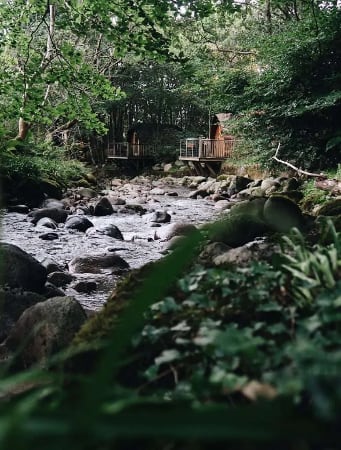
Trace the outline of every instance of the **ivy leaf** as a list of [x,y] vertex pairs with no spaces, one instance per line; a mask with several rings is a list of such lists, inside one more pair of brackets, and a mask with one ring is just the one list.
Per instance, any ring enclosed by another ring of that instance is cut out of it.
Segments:
[[155,358],[155,364],[158,366],[165,363],[169,363],[180,358],[181,355],[179,351],[175,349],[171,349],[167,350],[164,350],[159,357]]

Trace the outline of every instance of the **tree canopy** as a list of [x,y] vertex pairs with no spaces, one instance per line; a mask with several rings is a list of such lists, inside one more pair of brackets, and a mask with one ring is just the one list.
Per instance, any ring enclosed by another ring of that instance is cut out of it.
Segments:
[[337,2],[265,0],[255,4],[229,1],[153,1],[149,0],[121,1],[71,1],[14,0],[1,2],[0,17],[2,28],[0,35],[0,57],[2,68],[0,77],[1,119],[11,133],[19,122],[17,138],[25,140],[30,129],[36,135],[44,136],[59,128],[68,129],[76,123],[89,133],[104,134],[111,127],[111,136],[122,137],[128,127],[139,121],[173,124],[203,132],[210,114],[218,112],[234,113],[233,133],[244,140],[244,147],[257,161],[267,162],[276,142],[280,141],[285,155],[309,166],[336,165],[340,148],[341,134],[337,117],[340,112],[340,29],[341,13]]

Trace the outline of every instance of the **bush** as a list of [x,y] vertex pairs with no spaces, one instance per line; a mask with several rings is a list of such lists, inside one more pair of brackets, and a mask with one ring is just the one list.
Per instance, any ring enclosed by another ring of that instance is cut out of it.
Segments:
[[0,145],[0,178],[15,181],[33,180],[38,181],[41,179],[48,179],[57,183],[65,187],[80,179],[86,174],[86,170],[83,164],[74,160],[66,160],[64,153],[62,148],[56,148],[46,145],[35,146],[28,144],[18,146],[15,141],[5,142],[3,141]]

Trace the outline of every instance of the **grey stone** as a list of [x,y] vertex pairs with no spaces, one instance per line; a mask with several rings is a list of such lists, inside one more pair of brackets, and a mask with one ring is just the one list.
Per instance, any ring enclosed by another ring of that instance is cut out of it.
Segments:
[[122,199],[124,198],[109,196],[108,198],[111,204],[114,205],[124,205],[126,204],[126,200]]
[[234,204],[227,200],[220,200],[216,202],[214,206],[216,209],[223,210],[229,209],[229,208]]
[[0,288],[0,303],[1,307],[0,322],[0,343],[7,337],[13,326],[20,316],[26,309],[39,302],[44,301],[44,297],[38,293],[23,291],[20,289],[6,289]]
[[94,228],[89,228],[86,232],[86,234],[91,236],[94,235],[104,235],[120,240],[124,240],[123,236],[121,232],[118,227],[113,224],[106,224],[108,225],[104,225]]
[[15,363],[21,368],[25,368],[29,367],[33,364],[37,363],[42,367],[46,367],[49,357],[66,348],[71,342],[76,333],[84,323],[87,317],[81,305],[72,297],[65,296],[63,297],[54,297],[39,303],[25,310],[11,331],[5,342],[6,347],[10,352],[15,352],[21,348]]
[[37,210],[31,211],[28,215],[29,218],[32,223],[35,224],[42,218],[47,217],[53,220],[57,223],[63,223],[67,220],[68,214],[68,212],[62,209],[56,208],[42,208]]
[[272,243],[268,242],[263,239],[250,242],[240,247],[234,248],[214,257],[212,262],[216,266],[221,266],[228,265],[232,264],[240,266],[247,266],[251,261],[266,260],[270,260],[274,253],[280,252],[280,246]]
[[157,187],[152,189],[151,188],[150,193],[152,195],[165,195],[165,190]]
[[197,228],[192,224],[185,223],[179,222],[175,222],[175,223],[163,226],[164,227],[158,228],[155,232],[155,239],[159,239],[167,241],[168,240],[175,236],[185,236],[189,234],[194,232],[198,232]]
[[51,298],[54,297],[65,296],[65,295],[64,291],[53,284],[49,282],[47,282],[44,287],[43,293],[42,293],[45,299]]
[[57,271],[56,272],[52,272],[48,274],[47,279],[52,284],[57,287],[64,287],[72,282],[74,278],[70,273]]
[[39,235],[38,237],[43,240],[50,241],[54,240],[59,239],[59,235],[57,233],[53,232],[49,232]]
[[221,242],[212,242],[214,243],[207,244],[202,250],[199,256],[199,261],[202,263],[208,263],[208,264],[212,263],[213,259],[218,256],[226,252],[232,248],[230,247],[225,244]]
[[173,166],[173,164],[171,163],[167,163],[169,164],[165,164],[163,168],[164,172],[168,172],[172,170]]
[[113,209],[112,205],[107,197],[103,197],[95,204],[94,209],[94,215],[97,216],[103,216],[110,215],[114,213],[114,209]]
[[65,224],[65,228],[70,229],[76,230],[78,231],[85,232],[88,228],[93,227],[93,223],[90,220],[83,216],[70,216],[66,222]]
[[93,198],[97,196],[97,192],[90,188],[89,188],[83,187],[85,188],[80,188],[78,189],[78,193],[81,197],[91,199],[89,198]]
[[188,197],[193,199],[197,199],[199,197],[204,198],[208,196],[210,194],[205,190],[200,188],[190,193]]
[[270,188],[276,187],[274,188],[278,189],[280,187],[280,183],[278,180],[270,178],[268,178],[263,180],[260,187],[265,191],[266,191]]
[[37,223],[36,226],[39,227],[44,227],[49,228],[54,230],[57,229],[58,226],[56,222],[50,218],[46,217],[42,217]]
[[7,207],[7,211],[10,213],[28,214],[29,212],[29,207],[26,205],[11,205]]
[[125,269],[129,268],[129,264],[122,258],[116,254],[103,254],[91,255],[87,254],[89,255],[77,256],[68,264],[70,273],[101,273],[101,271],[108,269],[112,273],[118,273]]
[[71,287],[75,290],[80,293],[89,293],[97,289],[97,283],[94,281],[80,281]]
[[36,292],[41,292],[46,281],[47,275],[46,269],[33,257],[16,246],[12,244],[4,243],[0,243],[0,259],[2,263],[2,275],[0,279],[0,285],[6,284],[13,288],[21,288],[25,290]]
[[62,272],[63,271],[59,264],[51,258],[47,257],[46,257],[39,263],[44,266],[47,272],[47,274],[58,271],[58,272]]
[[171,216],[168,212],[163,210],[164,211],[156,211],[152,214],[151,221],[152,222],[163,224],[164,223],[169,223],[171,220]]

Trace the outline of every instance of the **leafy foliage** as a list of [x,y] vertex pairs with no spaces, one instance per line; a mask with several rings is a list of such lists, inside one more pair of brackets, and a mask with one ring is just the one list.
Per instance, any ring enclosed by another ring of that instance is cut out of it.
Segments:
[[73,182],[81,179],[87,173],[84,165],[77,161],[66,159],[63,151],[48,144],[38,146],[29,142],[20,146],[21,151],[18,154],[17,147],[18,143],[15,141],[8,141],[3,138],[0,147],[0,178],[8,183],[13,182],[21,183],[27,180],[37,180],[46,179],[53,181],[62,186],[66,186]]
[[[276,267],[264,262],[254,263],[243,269],[194,267],[180,278],[175,289],[168,291],[187,263],[199,236],[188,237],[186,245],[158,265],[148,268],[148,277],[134,285],[128,306],[107,336],[104,352],[90,378],[58,373],[57,367],[66,355],[57,356],[51,360],[51,370],[48,374],[34,370],[15,376],[3,376],[0,386],[6,395],[22,387],[26,392],[16,396],[8,403],[0,402],[0,437],[3,448],[30,448],[43,445],[48,449],[56,449],[62,444],[77,449],[90,449],[135,446],[162,448],[181,440],[182,449],[193,448],[193,437],[202,440],[194,448],[211,448],[216,439],[228,442],[231,449],[252,443],[252,448],[271,448],[285,438],[287,444],[298,439],[310,448],[319,443],[321,448],[329,448],[337,442],[336,424],[338,420],[341,390],[338,377],[341,361],[338,346],[340,339],[340,235],[334,230],[329,252],[337,251],[337,264],[328,268],[335,281],[331,288],[322,283],[314,286],[313,297],[307,302],[301,302],[301,294],[296,288],[303,280],[297,273],[297,264],[288,257],[286,274],[280,261]],[[312,248],[299,236],[294,248],[309,258],[325,254],[325,249],[318,247]],[[269,404],[260,402],[250,406],[244,405],[261,398],[273,399]],[[160,282],[166,272],[168,283]],[[326,274],[327,268],[321,265],[321,271]],[[301,273],[311,269],[302,267]]]

